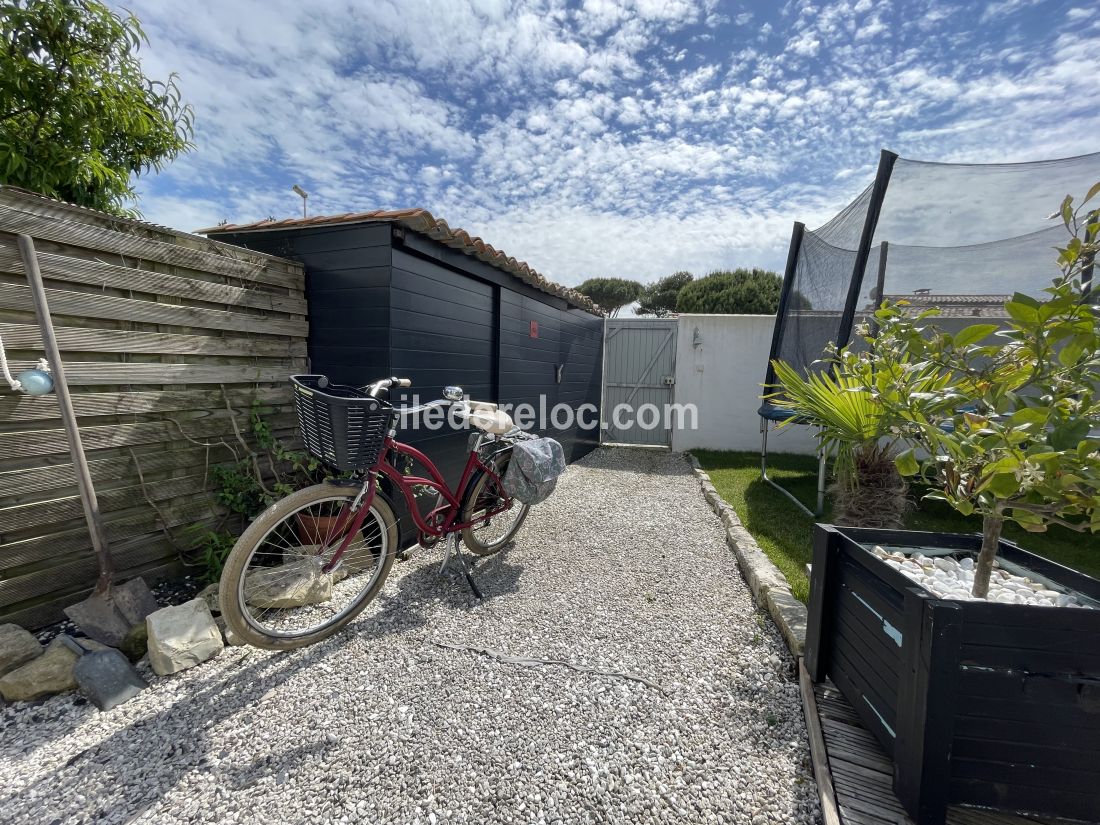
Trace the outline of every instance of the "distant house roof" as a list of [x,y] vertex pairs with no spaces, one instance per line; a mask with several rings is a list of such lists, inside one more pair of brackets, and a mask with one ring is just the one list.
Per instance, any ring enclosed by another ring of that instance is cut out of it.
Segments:
[[1011,300],[1011,295],[938,294],[921,291],[913,294],[884,295],[893,305],[901,301],[907,302],[909,312],[918,312],[930,308],[938,308],[940,317],[1008,317],[1004,307],[1005,303]]
[[460,228],[452,228],[442,219],[437,219],[427,210],[426,209],[381,210],[278,220],[264,220],[243,224],[227,224],[196,230],[200,234],[211,234],[266,231],[360,223],[395,223],[462,252],[510,274],[541,291],[561,298],[573,305],[598,315],[604,315],[603,311],[590,299],[577,291],[552,282],[523,261],[519,261]]

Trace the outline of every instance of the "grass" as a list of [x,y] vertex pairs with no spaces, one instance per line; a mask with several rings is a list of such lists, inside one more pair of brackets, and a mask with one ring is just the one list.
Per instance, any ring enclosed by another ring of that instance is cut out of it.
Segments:
[[[796,598],[804,602],[808,600],[809,584],[804,566],[811,561],[812,520],[783,496],[761,480],[758,453],[692,450],[724,499],[732,505],[745,527],[754,537],[761,548],[785,575]],[[1004,537],[1037,554],[1100,579],[1100,537],[1053,527],[1045,533],[1029,533],[1009,523],[1005,529]],[[769,474],[810,507],[816,495],[816,459],[811,456],[769,454]],[[964,517],[940,502],[920,501],[907,520],[906,529],[962,533],[981,531],[981,520],[974,517]],[[829,520],[828,508],[822,520]]]

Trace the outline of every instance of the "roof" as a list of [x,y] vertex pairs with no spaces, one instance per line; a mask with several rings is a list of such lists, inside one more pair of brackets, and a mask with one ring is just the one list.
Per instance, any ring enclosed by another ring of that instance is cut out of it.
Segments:
[[228,224],[197,230],[201,234],[214,234],[265,231],[362,223],[394,223],[421,234],[508,273],[542,292],[562,298],[573,305],[597,315],[605,314],[591,299],[575,290],[552,282],[523,261],[519,261],[460,228],[451,228],[445,220],[436,218],[427,210],[415,208],[398,210],[380,210],[278,220],[265,220],[243,224]]
[[1004,305],[1011,300],[1012,295],[946,294],[935,294],[922,292],[913,294],[887,294],[884,298],[894,304],[904,300],[908,305],[908,314],[914,314],[929,308],[937,308],[939,317],[984,317],[999,318],[1008,317]]

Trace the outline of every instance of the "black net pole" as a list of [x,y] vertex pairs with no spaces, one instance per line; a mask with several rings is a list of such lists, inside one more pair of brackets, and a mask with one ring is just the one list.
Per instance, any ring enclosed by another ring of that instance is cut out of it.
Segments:
[[850,341],[856,309],[873,238],[892,171],[898,155],[886,150],[882,150],[876,175],[858,248],[844,311],[838,332],[837,347],[843,347]]
[[805,230],[805,225],[801,222],[795,222],[792,234],[777,311],[773,334],[766,371],[765,384],[765,393],[776,382],[772,362],[777,358],[782,338],[787,311],[795,277],[795,272]]
[[[1082,295],[1082,301],[1090,301],[1093,281],[1095,261],[1095,252],[1089,252],[1087,262],[1082,271],[1081,283]],[[1090,245],[1096,241],[1096,231],[1093,229],[1087,229],[1085,239],[1086,244]],[[1086,220],[1090,225],[1094,225],[1100,217],[1097,211],[1093,211],[1088,214]]]
[[871,338],[877,336],[878,330],[878,322],[874,314],[881,306],[884,299],[884,286],[889,247],[888,242],[883,241],[880,246],[876,285],[872,298],[872,315],[869,326]]

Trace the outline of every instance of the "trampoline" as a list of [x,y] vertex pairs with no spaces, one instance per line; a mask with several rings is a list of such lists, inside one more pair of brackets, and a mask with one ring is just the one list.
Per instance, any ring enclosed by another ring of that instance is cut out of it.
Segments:
[[[830,342],[842,347],[853,341],[856,326],[864,322],[873,336],[873,314],[884,300],[907,301],[913,313],[934,307],[941,310],[934,323],[952,333],[979,320],[995,323],[1006,318],[1003,305],[1016,291],[1038,297],[1057,275],[1054,247],[1068,240],[1064,225],[1050,216],[1068,193],[1079,199],[1100,177],[1100,153],[1056,160],[1001,164],[952,164],[905,159],[883,150],[873,182],[832,219],[817,229],[807,230],[803,223],[794,223],[765,379],[767,389],[775,384],[772,360],[782,360],[806,373],[831,368],[825,353]],[[790,411],[766,402],[758,409],[761,421],[761,465],[763,479],[813,517],[823,513],[826,457],[820,450],[816,509],[812,510],[767,475],[768,430],[791,419]]]

